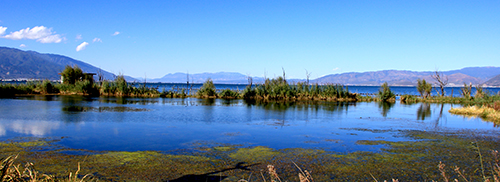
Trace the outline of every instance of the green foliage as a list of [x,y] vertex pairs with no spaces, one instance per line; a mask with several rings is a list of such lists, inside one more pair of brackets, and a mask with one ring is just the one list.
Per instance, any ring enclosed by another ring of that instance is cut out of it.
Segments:
[[243,91],[242,96],[244,99],[248,99],[255,98],[255,97],[257,94],[256,90],[250,86],[247,86]]
[[50,81],[48,80],[44,80],[41,85],[41,93],[54,93],[56,89],[54,87]]
[[63,83],[72,85],[76,83],[78,81],[83,80],[84,75],[82,70],[77,66],[72,67],[68,65],[67,65],[61,74]]
[[378,92],[378,95],[382,102],[383,101],[394,101],[395,99],[395,95],[390,89],[387,82],[383,83],[385,84],[382,84]]
[[128,95],[129,91],[129,88],[127,83],[123,75],[119,75],[115,78],[113,86],[114,86],[113,92],[114,90],[114,94],[122,96]]
[[113,82],[105,81],[102,82],[99,91],[101,95],[112,96],[121,96],[126,97],[124,96],[139,97],[155,97],[162,96],[164,97],[168,95],[167,93],[161,93],[157,90],[155,88],[151,88],[147,87],[144,85],[136,87],[134,85],[130,84],[127,83],[123,75],[118,75]]
[[488,97],[489,95],[489,93],[485,91],[484,91],[483,87],[479,84],[477,85],[476,86],[476,91],[475,98],[479,98]]
[[464,86],[465,87],[461,88],[461,93],[464,98],[469,99],[471,98],[472,89],[472,85],[471,83],[468,87],[464,82]]
[[31,94],[35,93],[35,84],[27,84],[29,83],[23,84],[2,84],[4,83],[0,84],[0,97],[11,97],[16,95],[14,94]]
[[217,95],[221,98],[237,98],[239,97],[239,93],[235,91],[228,89],[224,89],[226,90],[223,90]]
[[207,79],[199,90],[198,89],[197,95],[201,97],[212,97],[216,96],[216,90],[215,86],[212,80],[210,78],[208,79]]
[[418,102],[423,100],[413,95],[404,94],[406,95],[401,95],[400,98],[400,102],[403,103],[413,103]]
[[429,97],[432,90],[432,86],[429,82],[428,84],[425,79],[422,80],[418,79],[417,89],[418,91],[424,99],[428,97],[428,95]]

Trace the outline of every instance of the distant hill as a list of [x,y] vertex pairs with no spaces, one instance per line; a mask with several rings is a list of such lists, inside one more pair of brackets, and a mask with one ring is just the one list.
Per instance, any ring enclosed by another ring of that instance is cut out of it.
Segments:
[[[43,54],[32,51],[24,51],[14,48],[0,47],[0,79],[45,79],[56,80],[60,79],[58,74],[63,70],[66,65],[76,65],[81,68],[84,72],[97,73],[99,69],[87,63],[70,58],[65,56],[53,54]],[[309,81],[312,83],[327,84],[327,83],[351,85],[371,85],[378,86],[387,81],[391,85],[413,86],[417,84],[417,79],[424,79],[432,83],[435,83],[431,76],[436,72],[432,71],[424,71],[420,72],[401,70],[382,70],[384,71],[358,72],[353,72],[328,75]],[[483,83],[489,86],[500,86],[500,75],[500,67],[467,67],[457,70],[441,71],[448,79],[450,84],[447,86],[461,86],[465,83],[479,84]],[[236,84],[244,84],[248,83],[248,79],[246,75],[234,72],[219,72],[217,73],[205,73],[189,74],[190,83],[203,83],[210,77],[215,83]],[[184,83],[187,81],[187,73],[170,73],[161,78],[147,79],[147,82]],[[109,80],[113,80],[115,75],[106,71],[102,70],[103,76]],[[126,80],[130,82],[135,81],[139,82],[144,81],[144,79],[125,76]],[[253,77],[253,83],[263,83],[265,78],[259,77]],[[305,80],[298,79],[288,79],[288,83],[294,83]]]
[[[215,73],[207,73],[189,74],[189,83],[201,83],[205,82],[208,78],[212,79],[214,83],[231,84],[244,84],[248,83],[248,76],[244,75],[240,73],[232,72],[219,72]],[[161,78],[155,79],[148,79],[147,82],[153,82],[176,83],[183,83],[187,82],[188,77],[187,73],[181,73],[171,73],[166,75]],[[263,82],[264,79],[260,77],[252,77],[254,83],[258,83]]]
[[495,86],[500,86],[500,74],[498,75],[497,75],[494,77],[490,79],[486,82],[485,83],[486,85]]
[[[68,65],[72,66],[76,65],[82,69],[82,71],[92,73],[97,73],[100,69],[87,63],[70,58],[65,56],[53,54],[43,54],[32,51],[23,51],[18,49],[5,47],[0,47],[0,79],[40,79],[59,80],[60,78],[59,73]],[[103,77],[110,80],[114,79],[115,75],[107,71],[101,70]]]
[[494,77],[499,74],[500,74],[500,67],[468,67],[458,70],[444,71],[443,73],[447,75],[451,75],[457,73],[461,73],[469,76],[478,78],[482,80],[483,82],[488,80]]
[[[313,80],[316,83],[337,83],[351,85],[380,85],[385,82],[389,83],[391,85],[412,86],[416,85],[418,79],[424,79],[433,83],[434,81],[431,76],[431,75],[435,74],[435,71],[425,71],[421,72],[396,70],[382,70],[384,71],[362,72],[363,73],[355,72],[327,75]],[[448,86],[461,86],[465,83],[480,84],[500,73],[500,67],[468,67],[458,70],[444,71],[440,72],[448,78],[449,84]],[[488,85],[491,86],[495,85]]]

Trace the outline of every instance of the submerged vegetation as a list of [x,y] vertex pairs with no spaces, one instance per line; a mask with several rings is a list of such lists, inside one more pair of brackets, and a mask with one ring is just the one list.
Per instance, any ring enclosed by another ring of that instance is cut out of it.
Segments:
[[[238,145],[219,145],[215,146],[195,145],[192,151],[185,150],[169,152],[147,151],[128,152],[122,151],[107,151],[97,152],[64,148],[50,141],[43,140],[16,142],[0,142],[0,157],[4,158],[1,169],[5,170],[7,175],[12,176],[19,172],[23,173],[24,169],[14,162],[10,156],[18,156],[17,161],[23,163],[30,161],[30,174],[37,174],[37,179],[32,181],[42,181],[46,175],[53,181],[87,181],[95,179],[101,181],[273,181],[303,181],[307,179],[311,181],[381,181],[395,179],[403,181],[451,181],[456,179],[470,181],[497,181],[500,176],[498,145],[500,146],[497,136],[461,133],[431,132],[408,130],[400,130],[398,135],[411,139],[407,141],[363,140],[356,141],[356,145],[382,146],[379,152],[369,152],[361,151],[342,153],[318,149],[311,149],[291,148],[279,150],[261,146],[245,147]],[[364,132],[384,132],[382,131],[365,129]],[[10,180],[13,181],[23,181],[30,178],[24,174],[23,180]],[[86,154],[84,155],[72,155],[67,153]]]

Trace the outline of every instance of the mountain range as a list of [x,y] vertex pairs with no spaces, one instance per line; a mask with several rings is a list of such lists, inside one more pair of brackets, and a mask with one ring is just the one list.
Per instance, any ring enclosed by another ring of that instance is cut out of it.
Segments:
[[[38,79],[59,80],[60,76],[57,74],[63,71],[66,65],[75,66],[75,65],[82,69],[83,72],[90,73],[96,73],[100,72],[105,79],[113,80],[116,75],[84,62],[70,58],[70,57],[54,54],[44,54],[32,51],[25,51],[13,48],[4,47],[0,47],[0,79],[4,80],[9,79],[22,79],[26,80],[31,79]],[[130,76],[129,79],[133,79]]]
[[[4,47],[0,47],[0,79],[4,80],[9,79],[40,79],[59,80],[59,74],[67,64],[71,66],[77,65],[85,72],[96,73],[101,72],[105,79],[111,80],[115,78],[115,74],[100,69],[87,63],[65,56],[53,54],[44,54],[32,51],[25,51],[13,48]],[[328,84],[329,83],[349,85],[371,85],[376,86],[386,82],[390,85],[413,86],[417,84],[417,79],[424,79],[432,83],[434,82],[432,77],[437,71],[425,71],[389,70],[382,71],[360,72],[352,72],[328,75],[315,79],[310,80],[310,83]],[[447,78],[450,86],[461,86],[465,83],[480,84],[484,84],[488,86],[500,86],[500,67],[467,67],[459,70],[441,71],[437,72],[443,74],[443,78]],[[160,78],[148,79],[145,81],[152,82],[175,83],[186,83],[188,79],[190,83],[203,83],[206,79],[211,78],[215,83],[232,84],[244,84],[248,83],[248,77],[244,74],[233,72],[219,72],[217,73],[199,73],[195,74],[181,73],[170,73]],[[252,77],[254,83],[263,83],[265,78],[259,77]],[[127,81],[144,81],[144,79],[125,76]],[[288,79],[289,83],[305,81],[305,79]]]

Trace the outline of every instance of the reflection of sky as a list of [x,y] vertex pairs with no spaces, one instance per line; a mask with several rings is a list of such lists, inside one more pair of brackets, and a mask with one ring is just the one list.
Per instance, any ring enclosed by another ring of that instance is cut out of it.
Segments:
[[[148,150],[166,150],[191,148],[197,143],[240,144],[247,146],[261,145],[279,149],[300,147],[319,148],[341,152],[363,150],[378,150],[378,146],[356,145],[357,140],[374,140],[403,141],[409,139],[397,134],[399,130],[430,130],[434,131],[476,129],[499,131],[491,122],[485,122],[480,119],[469,119],[449,114],[450,104],[401,104],[381,105],[375,102],[341,103],[334,102],[248,103],[241,100],[226,101],[222,100],[207,101],[193,98],[181,99],[159,98],[151,99],[129,98],[103,98],[87,100],[78,100],[61,96],[48,101],[12,99],[0,99],[0,138],[5,139],[28,136],[43,137],[66,137],[58,143],[70,148],[97,150],[123,150],[127,151]],[[88,107],[127,107],[149,110],[144,112],[76,112],[62,109],[69,106]]]
[[17,120],[12,122],[6,121],[1,121],[0,124],[0,136],[5,136],[7,133],[7,131],[11,131],[16,133],[34,136],[39,137],[47,136],[47,134],[49,134],[54,130],[59,129],[60,125],[60,122],[50,121],[43,121],[23,120]]

